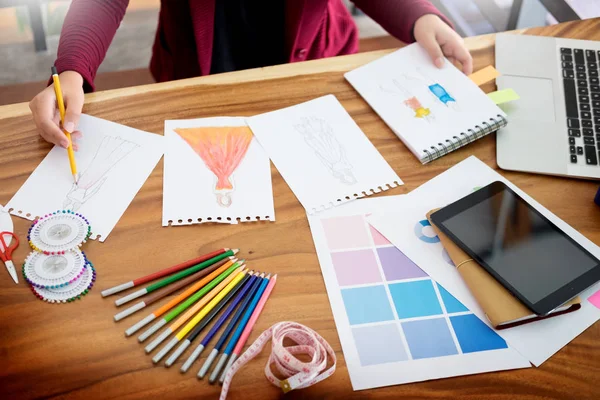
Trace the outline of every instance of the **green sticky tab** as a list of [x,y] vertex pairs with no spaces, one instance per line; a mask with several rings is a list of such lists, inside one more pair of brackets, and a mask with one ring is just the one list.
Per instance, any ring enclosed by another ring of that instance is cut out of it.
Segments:
[[507,89],[499,90],[495,92],[489,93],[487,94],[490,99],[497,105],[516,100],[520,99],[520,97],[513,89],[509,88]]

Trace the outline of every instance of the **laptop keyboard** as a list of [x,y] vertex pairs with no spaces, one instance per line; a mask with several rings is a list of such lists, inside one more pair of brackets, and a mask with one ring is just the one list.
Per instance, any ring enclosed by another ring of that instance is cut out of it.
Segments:
[[599,165],[600,161],[600,84],[599,75],[600,51],[562,47],[561,52],[561,60],[567,120],[568,143],[571,163],[576,164]]

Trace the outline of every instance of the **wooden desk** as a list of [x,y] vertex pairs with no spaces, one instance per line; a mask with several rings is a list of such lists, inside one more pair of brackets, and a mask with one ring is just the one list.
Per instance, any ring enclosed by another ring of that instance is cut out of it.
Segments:
[[[277,171],[272,169],[277,222],[273,223],[245,223],[235,226],[161,227],[162,167],[161,161],[105,243],[90,242],[85,248],[97,268],[98,278],[94,289],[83,299],[72,304],[52,305],[37,300],[22,281],[17,287],[2,269],[0,277],[0,399],[48,398],[110,398],[131,399],[166,398],[215,398],[220,389],[197,380],[193,372],[182,376],[177,369],[154,366],[135,338],[125,339],[123,331],[148,312],[139,313],[116,324],[111,320],[116,311],[112,298],[102,299],[100,290],[223,246],[240,247],[251,268],[279,273],[278,284],[250,339],[279,320],[294,320],[314,328],[331,343],[338,356],[338,370],[331,378],[313,387],[288,394],[286,398],[487,398],[597,398],[597,380],[600,375],[600,324],[595,324],[542,366],[518,371],[483,374],[356,392],[352,389],[304,211]],[[84,112],[161,135],[164,120],[229,115],[251,115],[281,108],[333,92],[403,180],[405,185],[385,194],[404,194],[472,154],[495,168],[495,137],[487,137],[423,167],[342,77],[343,73],[387,53],[382,51],[338,58],[92,94],[88,96]],[[26,104],[0,107],[0,202],[5,205],[51,148],[38,139]],[[501,173],[596,243],[600,245],[600,210],[592,202],[598,183],[505,172]],[[269,384],[263,374],[267,350],[234,377],[230,399],[276,399],[282,392]],[[530,30],[526,33],[600,40],[600,18]],[[494,63],[494,36],[467,39],[475,59],[475,70]],[[23,240],[30,222],[15,218],[16,231]],[[16,262],[21,262],[29,250],[24,242],[15,254]]]

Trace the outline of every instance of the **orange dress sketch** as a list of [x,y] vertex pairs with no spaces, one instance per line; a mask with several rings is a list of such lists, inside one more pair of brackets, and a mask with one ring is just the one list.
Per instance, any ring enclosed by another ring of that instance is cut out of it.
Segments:
[[411,98],[404,100],[404,104],[415,112],[415,118],[423,118],[429,116],[431,112],[429,108],[424,108],[421,103],[417,98],[413,96]]
[[397,79],[391,79],[392,86],[380,85],[381,91],[391,94],[395,96],[399,96],[403,99],[402,104],[414,112],[413,118],[425,119],[429,122],[433,120],[433,115],[430,108],[423,106],[422,101],[417,98],[408,87],[416,85],[419,81],[418,79],[404,75],[402,77],[403,84]]
[[232,204],[231,194],[235,188],[233,175],[246,154],[253,137],[251,130],[246,126],[238,126],[236,127],[210,127],[188,128],[178,128],[174,130],[196,153],[202,160],[206,166],[215,176],[214,191],[217,203],[223,207],[228,207]]

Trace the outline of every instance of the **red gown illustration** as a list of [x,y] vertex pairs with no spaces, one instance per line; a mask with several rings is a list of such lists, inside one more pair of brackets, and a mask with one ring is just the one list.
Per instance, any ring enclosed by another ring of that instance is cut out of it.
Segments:
[[215,127],[181,128],[175,129],[176,133],[185,140],[202,160],[206,166],[215,175],[215,181],[213,189],[218,204],[223,207],[228,207],[232,204],[231,193],[235,190],[234,173],[246,154],[253,137],[251,130],[245,126],[237,127]]

